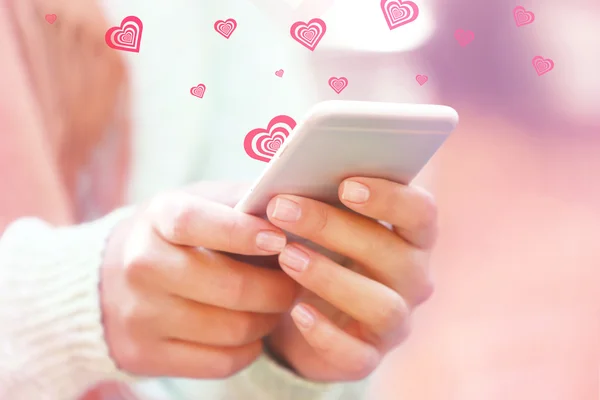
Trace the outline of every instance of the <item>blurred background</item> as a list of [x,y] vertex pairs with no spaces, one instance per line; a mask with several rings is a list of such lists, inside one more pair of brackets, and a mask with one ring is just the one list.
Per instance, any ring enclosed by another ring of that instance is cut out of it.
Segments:
[[[407,343],[390,356],[377,375],[370,398],[414,400],[598,399],[600,367],[600,247],[597,243],[600,220],[600,31],[600,2],[594,0],[546,1],[415,0],[421,11],[418,21],[391,32],[383,22],[379,7],[366,0],[312,2],[303,8],[298,0],[276,7],[268,0],[254,0],[253,9],[238,2],[248,14],[260,11],[265,22],[264,36],[285,35],[291,21],[321,15],[329,29],[318,50],[310,55],[276,52],[250,45],[263,39],[261,35],[231,43],[237,50],[226,54],[216,45],[197,50],[214,61],[218,74],[205,69],[194,54],[173,46],[200,32],[173,30],[151,40],[164,41],[162,52],[148,50],[128,59],[135,88],[136,140],[155,141],[156,146],[136,152],[134,174],[140,174],[130,192],[130,201],[138,201],[161,189],[199,178],[175,157],[156,159],[157,152],[167,146],[171,155],[193,152],[203,157],[201,140],[192,120],[202,118],[186,96],[173,94],[177,79],[162,60],[176,56],[179,70],[212,78],[211,84],[232,90],[270,85],[271,77],[253,76],[251,85],[234,60],[253,51],[254,67],[272,71],[284,67],[287,80],[301,82],[299,87],[281,81],[285,98],[275,99],[298,111],[317,100],[334,99],[439,103],[456,107],[461,119],[458,130],[417,179],[437,196],[440,210],[441,236],[432,262],[438,291],[417,314],[413,334]],[[115,25],[124,15],[143,14],[147,23],[182,25],[182,17],[196,20],[209,13],[207,21],[241,13],[216,2],[173,0],[166,9],[146,2],[105,0],[105,10]],[[251,95],[238,94],[235,100],[216,95],[203,112],[219,116],[214,129],[233,129],[221,121],[257,112],[259,125],[272,117],[247,107]],[[511,11],[519,4],[535,14],[534,23],[517,28]],[[538,77],[530,61],[537,55],[554,60],[554,70]],[[339,97],[325,84],[330,76],[346,76],[350,84]],[[453,35],[458,28],[475,32],[474,41],[460,48]],[[210,178],[229,178],[228,172],[215,163]],[[422,87],[415,82],[415,74],[427,75],[430,80]],[[261,165],[247,170],[248,179],[258,175]],[[171,140],[164,143],[164,130],[168,130]]]

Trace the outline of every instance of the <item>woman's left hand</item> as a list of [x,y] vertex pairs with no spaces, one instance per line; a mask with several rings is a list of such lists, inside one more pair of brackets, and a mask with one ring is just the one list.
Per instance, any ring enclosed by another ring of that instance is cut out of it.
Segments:
[[[436,207],[430,195],[419,189],[375,178],[349,178],[340,185],[339,196],[342,203],[357,213],[353,213],[310,199],[288,195],[275,196],[268,205],[267,214],[270,222],[283,229],[351,260],[343,266],[300,243],[289,243],[279,257],[279,263],[284,271],[305,289],[290,314],[284,316],[280,325],[267,339],[270,350],[305,378],[317,381],[350,381],[365,378],[378,366],[383,356],[401,343],[409,333],[409,318],[413,309],[431,296],[433,289],[427,267],[430,253],[436,237]],[[391,226],[390,230],[376,220],[388,222]]]

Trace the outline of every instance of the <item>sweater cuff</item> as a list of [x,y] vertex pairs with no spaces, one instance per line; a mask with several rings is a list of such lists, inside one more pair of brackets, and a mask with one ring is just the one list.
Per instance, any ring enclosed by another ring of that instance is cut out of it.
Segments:
[[15,222],[5,231],[0,240],[0,398],[18,400],[44,399],[59,400],[72,400],[90,387],[102,380],[122,380],[128,378],[120,373],[111,359],[104,338],[99,295],[99,272],[106,242],[115,225],[133,213],[133,208],[127,207],[116,211],[100,220],[79,226],[56,228],[38,219],[28,218]]

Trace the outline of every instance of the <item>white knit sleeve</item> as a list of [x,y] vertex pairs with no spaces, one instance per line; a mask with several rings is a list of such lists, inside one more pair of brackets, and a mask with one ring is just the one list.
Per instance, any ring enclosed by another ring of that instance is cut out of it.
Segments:
[[133,211],[129,207],[116,211],[100,220],[87,224],[61,228],[55,228],[38,219],[28,218],[19,220],[9,226],[0,239],[0,399],[23,400],[72,400],[92,385],[106,379],[124,379],[109,356],[104,339],[99,302],[99,270],[106,241],[115,224]]

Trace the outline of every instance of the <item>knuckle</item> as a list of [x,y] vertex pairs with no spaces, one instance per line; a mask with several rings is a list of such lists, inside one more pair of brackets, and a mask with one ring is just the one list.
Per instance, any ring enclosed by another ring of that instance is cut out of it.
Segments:
[[239,362],[237,357],[235,353],[231,352],[225,352],[220,354],[214,361],[211,366],[213,378],[223,379],[228,378],[234,375],[246,366]]
[[139,307],[139,303],[135,303],[127,306],[122,307],[121,314],[123,329],[127,332],[128,336],[135,337],[140,330],[140,329],[144,324],[144,320],[145,318],[143,310]]
[[323,233],[326,229],[328,225],[329,214],[327,208],[324,204],[314,203],[312,207],[312,211],[314,214],[314,222],[311,231],[314,233],[319,234]]
[[241,273],[232,273],[227,275],[222,284],[221,287],[223,298],[227,308],[236,309],[238,308],[246,302],[246,295],[249,283],[245,275]]
[[134,284],[142,282],[154,274],[155,270],[153,257],[148,251],[139,251],[126,258],[123,263],[124,269],[124,275],[126,280],[130,283],[134,283]]
[[191,229],[196,216],[195,209],[191,203],[182,199],[172,203],[173,205],[172,217],[170,229],[168,232],[164,232],[168,237],[169,240],[176,243],[185,242],[190,235]]
[[126,341],[120,346],[115,358],[116,363],[119,368],[130,373],[137,374],[143,374],[146,372],[144,368],[145,363],[144,358],[145,350],[144,352],[143,346],[134,341]]
[[353,380],[362,380],[367,378],[376,369],[379,364],[379,357],[376,357],[370,354],[366,354],[362,356],[354,358],[351,363],[348,363],[349,372]]
[[247,343],[254,339],[254,322],[251,315],[245,313],[230,319],[226,327],[225,337],[232,343],[235,344],[242,345]]
[[[333,352],[335,337],[335,331],[330,327],[326,326],[322,326],[320,329],[316,329],[312,331],[311,346],[318,350],[321,355],[327,358],[335,355]],[[311,335],[310,331],[308,334]]]
[[412,326],[408,318],[402,325],[398,326],[396,330],[392,334],[390,337],[389,343],[386,347],[387,351],[393,350],[399,346],[406,341],[406,340],[410,335],[412,330]]
[[429,230],[435,227],[437,223],[438,211],[437,205],[434,197],[428,192],[422,189],[417,189],[416,193],[417,199],[417,212],[414,213],[414,229],[421,230],[425,229]]
[[410,313],[409,309],[403,297],[394,291],[390,290],[385,302],[381,307],[378,307],[374,314],[375,325],[381,330],[386,331],[392,330],[404,323],[407,319]]
[[410,335],[412,331],[412,324],[411,324],[409,319],[407,319],[400,328],[397,341],[398,345],[404,342]]
[[435,291],[435,285],[432,279],[427,276],[420,284],[416,295],[415,304],[417,306],[425,302],[431,298]]
[[242,228],[241,222],[239,218],[231,218],[225,225],[225,234],[227,238],[228,248],[233,249],[240,247],[238,231],[239,233]]

